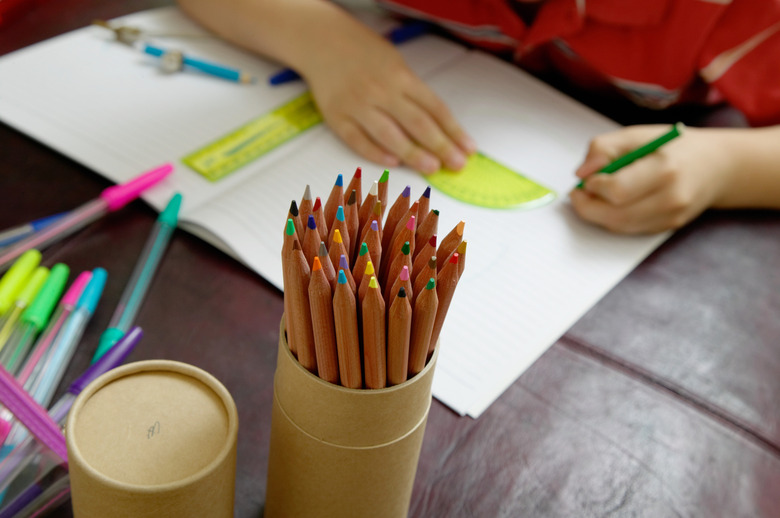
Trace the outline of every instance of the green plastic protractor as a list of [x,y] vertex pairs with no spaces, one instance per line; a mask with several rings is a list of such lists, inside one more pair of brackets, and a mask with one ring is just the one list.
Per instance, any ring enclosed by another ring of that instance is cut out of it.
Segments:
[[521,208],[532,208],[551,202],[556,196],[555,192],[512,170],[481,153],[476,153],[471,156],[462,170],[454,171],[443,169],[425,178],[434,187],[443,193],[455,199],[477,206],[498,209]]

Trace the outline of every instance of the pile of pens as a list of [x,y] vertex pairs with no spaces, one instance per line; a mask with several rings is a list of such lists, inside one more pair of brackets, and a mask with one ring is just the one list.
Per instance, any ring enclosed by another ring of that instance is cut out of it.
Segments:
[[98,198],[72,210],[0,233],[0,273],[7,269],[0,280],[0,426],[0,518],[22,515],[53,508],[69,497],[69,483],[64,436],[59,432],[52,443],[44,440],[53,438],[40,423],[62,426],[76,397],[86,385],[100,375],[121,364],[142,337],[141,329],[132,324],[148,286],[177,222],[181,196],[174,195],[154,226],[107,329],[102,334],[88,370],[72,383],[68,391],[52,405],[54,395],[67,370],[102,295],[109,273],[100,267],[81,272],[66,289],[71,270],[64,262],[47,267],[40,249],[69,235],[106,213],[119,209],[170,173],[173,168],[167,165],[143,174],[127,183],[106,188]]
[[318,196],[314,201],[308,184],[300,204],[292,200],[285,227],[282,254],[285,323],[287,343],[301,365],[324,380],[350,388],[378,389],[402,383],[422,371],[434,351],[455,290],[464,270],[467,242],[462,238],[465,224],[462,220],[438,242],[439,211],[430,207],[430,186],[412,204],[410,186],[406,187],[388,209],[388,170],[372,184],[366,197],[362,198],[362,172],[359,167],[345,188],[340,173],[324,205]]

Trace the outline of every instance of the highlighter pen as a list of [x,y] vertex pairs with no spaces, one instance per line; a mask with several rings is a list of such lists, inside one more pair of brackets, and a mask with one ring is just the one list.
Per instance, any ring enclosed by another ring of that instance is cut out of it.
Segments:
[[10,245],[40,230],[63,217],[66,213],[60,213],[54,215],[41,218],[32,221],[0,232],[0,248]]
[[[387,40],[396,45],[412,40],[428,32],[431,24],[421,21],[417,21],[401,25],[390,31],[385,35]],[[276,86],[300,79],[300,75],[292,69],[287,68],[276,73],[269,78],[269,85]]]
[[192,57],[175,50],[167,50],[145,43],[140,43],[139,47],[144,53],[156,57],[161,58],[161,66],[164,71],[169,72],[176,72],[182,70],[185,65],[196,69],[211,75],[232,81],[245,84],[255,82],[255,78],[249,74],[233,68]]
[[177,224],[179,211],[182,200],[181,194],[175,193],[157,219],[147,240],[107,328],[100,337],[99,345],[92,358],[92,363],[96,362],[109,349],[127,332],[134,320],[139,310],[149,286]]
[[11,373],[15,375],[21,363],[25,359],[34,340],[45,327],[63,291],[69,275],[69,268],[64,263],[57,263],[51,268],[48,278],[38,294],[26,310],[21,314],[19,326],[9,340],[0,354],[0,363]]
[[97,198],[78,207],[57,221],[0,252],[0,271],[4,270],[9,264],[27,250],[34,248],[40,249],[61,239],[71,234],[108,213],[118,210],[136,198],[146,189],[157,183],[171,173],[173,166],[169,163],[144,173],[123,184],[111,186],[102,191]]
[[13,306],[0,327],[0,358],[2,358],[2,353],[6,343],[12,334],[18,327],[18,323],[23,313],[29,306],[38,294],[49,275],[49,269],[40,265],[34,271],[28,279],[24,287],[19,294]]
[[[614,173],[633,162],[653,152],[668,142],[679,136],[682,132],[684,126],[680,121],[672,126],[671,130],[652,141],[622,156],[600,169],[597,173],[601,173],[610,174]],[[584,186],[584,178],[576,187],[582,189]]]
[[[78,378],[71,384],[68,390],[50,409],[48,413],[55,422],[64,425],[68,414],[76,398],[86,386],[103,374],[122,364],[140,341],[143,336],[142,328],[135,326],[118,341],[114,347],[97,362],[92,365]],[[46,454],[46,447],[32,437],[28,436],[23,441],[8,452],[0,465],[0,495],[4,492],[23,470],[32,463],[36,468],[36,473],[42,472],[44,459],[40,456]]]
[[5,273],[0,281],[0,317],[2,317],[10,308],[29,277],[39,264],[42,256],[38,250],[31,249],[26,251],[17,259],[9,270]]

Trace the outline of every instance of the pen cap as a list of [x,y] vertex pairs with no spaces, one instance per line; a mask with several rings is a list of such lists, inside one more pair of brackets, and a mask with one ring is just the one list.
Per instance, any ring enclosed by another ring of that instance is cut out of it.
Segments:
[[68,266],[62,263],[57,263],[52,267],[44,284],[30,305],[24,312],[21,317],[22,322],[29,323],[39,330],[43,329],[46,325],[63,291],[69,275],[69,270]]
[[227,389],[213,376],[197,367],[169,360],[151,360],[127,364],[111,370],[94,380],[76,397],[67,419],[66,432],[74,516],[78,518],[142,518],[146,517],[187,518],[198,516],[214,518],[233,518],[234,508],[236,446],[238,419],[236,407]]
[[182,201],[182,195],[179,193],[175,193],[171,198],[165,208],[160,214],[157,220],[174,228],[177,225],[180,208]]
[[83,292],[91,280],[92,276],[92,272],[88,270],[80,273],[63,296],[61,300],[61,305],[75,307]]
[[341,518],[406,518],[431,401],[431,389],[438,348],[422,371],[404,383],[383,389],[352,389],[326,382],[305,369],[290,352],[285,336],[282,319],[274,384],[269,457],[264,518],[328,517]]
[[168,163],[140,175],[123,184],[112,186],[107,188],[100,194],[100,198],[107,202],[109,211],[118,210],[139,196],[142,192],[160,181],[172,172],[173,168],[172,164]]
[[41,254],[38,250],[30,249],[23,253],[3,276],[0,280],[0,315],[4,314],[13,304],[22,288],[29,277],[41,261]]
[[107,279],[107,273],[105,269],[97,267],[92,272],[92,276],[89,282],[86,286],[77,303],[77,308],[84,308],[91,314],[93,314],[96,306],[100,299]]

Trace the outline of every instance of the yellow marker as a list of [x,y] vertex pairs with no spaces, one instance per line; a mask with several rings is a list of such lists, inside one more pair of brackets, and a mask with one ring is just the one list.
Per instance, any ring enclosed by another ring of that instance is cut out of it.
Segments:
[[555,192],[521,175],[481,153],[477,153],[471,156],[462,170],[456,172],[445,169],[424,178],[434,187],[448,196],[473,205],[497,209],[520,208],[532,208],[548,203],[556,197]]
[[0,350],[4,347],[12,332],[16,327],[21,316],[39,292],[49,275],[50,271],[47,267],[38,266],[28,278],[12,308],[6,316],[0,329]]
[[298,135],[322,122],[322,118],[309,92],[302,95],[266,114],[251,121],[225,136],[183,158],[183,163],[213,182],[244,166]]
[[2,315],[11,307],[32,273],[39,264],[42,256],[38,250],[31,249],[26,251],[15,261],[11,267],[0,280],[0,315]]

